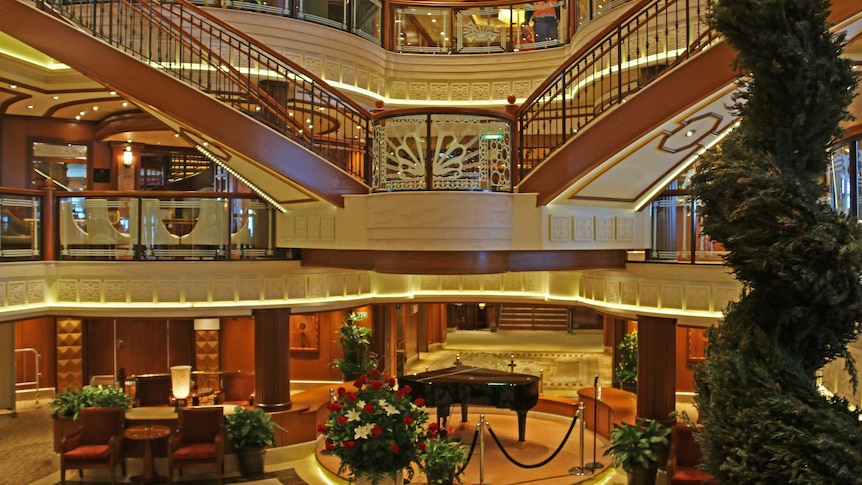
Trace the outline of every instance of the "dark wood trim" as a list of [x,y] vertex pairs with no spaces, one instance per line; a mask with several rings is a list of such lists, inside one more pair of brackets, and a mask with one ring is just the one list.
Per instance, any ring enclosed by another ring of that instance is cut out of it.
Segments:
[[372,271],[391,274],[435,274],[442,275],[503,273],[513,271],[556,271],[610,268],[626,268],[626,252],[622,250],[524,251],[391,251],[302,249],[302,265]]

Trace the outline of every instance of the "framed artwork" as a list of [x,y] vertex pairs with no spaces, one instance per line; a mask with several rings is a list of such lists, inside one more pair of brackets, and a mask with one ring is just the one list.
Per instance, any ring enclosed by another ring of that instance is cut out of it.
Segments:
[[290,327],[290,351],[319,351],[319,323],[317,314],[302,314],[298,315],[290,315],[289,319]]
[[705,361],[706,357],[705,353],[707,344],[706,329],[689,327],[686,329],[687,335],[687,363],[690,365],[696,364]]

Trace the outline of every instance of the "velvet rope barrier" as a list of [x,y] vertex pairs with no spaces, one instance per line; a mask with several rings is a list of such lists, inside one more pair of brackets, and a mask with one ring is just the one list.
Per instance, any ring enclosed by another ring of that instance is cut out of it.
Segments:
[[545,465],[554,459],[560,452],[570,436],[579,417],[580,410],[577,410],[568,430],[567,431],[562,441],[554,452],[546,459],[538,463],[529,465],[520,463],[509,455],[489,424],[487,427],[491,436],[505,457],[512,463],[521,468],[537,468]]

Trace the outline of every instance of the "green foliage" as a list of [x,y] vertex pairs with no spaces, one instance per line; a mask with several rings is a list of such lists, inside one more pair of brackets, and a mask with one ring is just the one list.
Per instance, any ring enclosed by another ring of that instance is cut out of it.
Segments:
[[350,312],[338,332],[338,341],[343,353],[343,358],[334,360],[334,366],[350,380],[366,373],[377,366],[376,356],[369,348],[370,344],[371,330],[361,326],[357,323],[358,317],[354,312]]
[[235,406],[233,414],[227,414],[225,417],[225,426],[228,437],[236,447],[247,448],[245,447],[260,448],[274,444],[275,424],[271,421],[271,417],[260,408],[248,409],[242,406]]
[[859,483],[862,472],[862,433],[857,413],[849,410],[845,401],[820,396],[815,385],[815,372],[826,364],[844,357],[849,381],[856,387],[855,366],[846,346],[858,337],[862,311],[862,232],[858,223],[825,205],[823,179],[829,163],[828,147],[841,133],[838,123],[849,118],[847,111],[857,81],[848,59],[841,57],[844,37],[831,35],[826,25],[828,1],[820,0],[720,0],[707,19],[739,53],[735,65],[744,73],[734,107],[740,117],[741,125],[716,148],[699,159],[692,190],[703,204],[704,232],[727,248],[726,262],[746,290],[739,301],[728,306],[721,326],[709,330],[706,362],[695,370],[696,402],[704,431],[700,436],[704,467],[722,483],[836,484]]
[[68,387],[61,393],[56,393],[50,404],[53,418],[70,418],[74,421],[78,419],[80,409],[86,407],[129,407],[131,403],[131,396],[123,392],[121,388],[112,386],[106,387],[99,385],[98,387],[90,386],[85,386],[80,390]]
[[[461,475],[468,456],[468,449],[459,442],[449,439],[446,431],[442,431],[425,441],[419,468],[427,477],[430,485],[439,485],[447,483],[453,480],[458,483],[462,483]],[[431,433],[436,432],[436,427],[431,427]]]
[[620,383],[632,383],[637,382],[637,372],[638,338],[636,329],[630,333],[625,335],[618,346],[620,353],[620,360],[615,370],[616,381]]
[[635,425],[623,424],[611,430],[609,439],[604,446],[604,456],[612,456],[614,466],[629,471],[636,467],[649,468],[651,464],[657,463],[661,453],[669,444],[670,429],[663,426],[656,420],[639,420]]

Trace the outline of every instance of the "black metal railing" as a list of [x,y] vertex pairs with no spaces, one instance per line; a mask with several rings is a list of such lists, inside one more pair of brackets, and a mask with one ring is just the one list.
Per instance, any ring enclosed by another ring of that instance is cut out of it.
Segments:
[[106,2],[95,0],[48,0],[36,2],[41,8],[51,10],[92,35],[202,91],[274,129],[361,180],[365,179],[370,113],[287,59],[248,36],[235,30],[185,0],[175,0],[163,3],[137,0]]
[[546,81],[520,108],[517,115],[518,119],[520,165],[517,172],[520,180],[567,141],[603,112],[618,104],[676,66],[681,61],[688,58],[712,44],[717,39],[703,18],[709,6],[709,0],[658,0],[649,2],[644,1],[605,33],[579,51],[553,76]]

